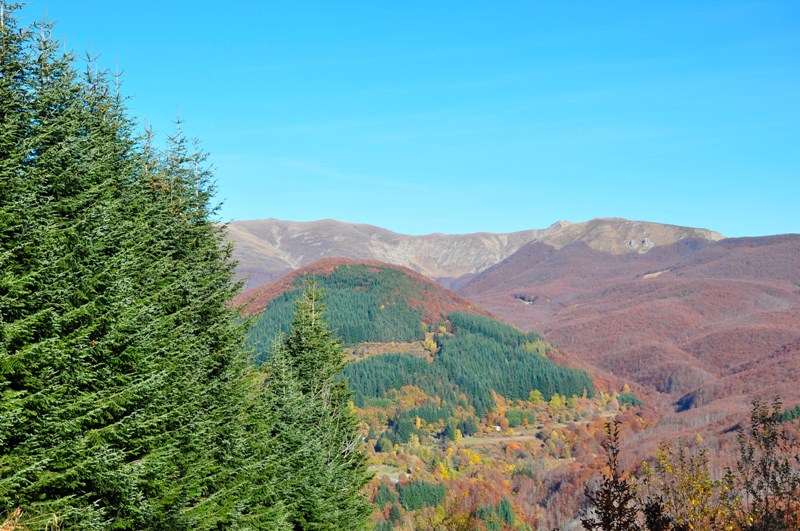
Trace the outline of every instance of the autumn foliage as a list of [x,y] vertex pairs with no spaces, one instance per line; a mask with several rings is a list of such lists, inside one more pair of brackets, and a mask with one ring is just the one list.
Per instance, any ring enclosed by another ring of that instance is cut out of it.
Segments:
[[637,476],[626,476],[619,466],[619,425],[616,421],[606,426],[607,469],[598,489],[587,489],[588,510],[582,522],[586,530],[617,530],[680,531],[692,529],[761,530],[775,531],[800,529],[800,449],[795,428],[782,424],[782,406],[777,396],[770,406],[755,400],[752,406],[749,428],[738,431],[739,456],[734,467],[725,469],[718,478],[710,467],[707,451],[699,437],[691,443],[678,442],[675,446],[662,443],[652,463],[643,463]]

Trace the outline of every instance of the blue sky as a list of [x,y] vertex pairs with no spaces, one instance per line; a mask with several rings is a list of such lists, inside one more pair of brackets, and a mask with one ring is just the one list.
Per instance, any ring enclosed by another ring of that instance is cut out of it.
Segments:
[[378,225],[403,233],[507,231],[546,227],[556,220],[584,221],[597,217],[619,217],[710,228],[735,237],[800,231],[800,2],[575,2],[473,2],[135,1],[31,0],[21,15],[27,19],[48,14],[59,23],[54,33],[78,53],[89,48],[100,54],[100,65],[125,71],[124,86],[132,113],[166,136],[179,109],[185,132],[200,139],[215,168],[222,219],[276,218],[301,221],[328,218]]

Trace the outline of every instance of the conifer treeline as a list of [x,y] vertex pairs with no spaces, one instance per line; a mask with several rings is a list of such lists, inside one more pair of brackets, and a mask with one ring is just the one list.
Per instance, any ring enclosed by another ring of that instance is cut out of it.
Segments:
[[581,370],[560,366],[544,355],[547,345],[535,334],[525,334],[509,326],[485,317],[453,311],[449,316],[449,323],[456,332],[436,334],[436,342],[439,350],[432,363],[408,354],[394,354],[372,357],[350,364],[345,371],[357,405],[363,406],[368,399],[383,397],[387,391],[409,385],[417,386],[430,396],[438,396],[449,406],[473,407],[478,416],[483,416],[495,407],[493,391],[511,400],[527,400],[532,389],[537,389],[547,401],[555,393],[566,395],[593,395],[593,385],[587,373]]
[[[412,298],[419,295],[420,285],[403,272],[391,267],[374,266],[361,264],[340,265],[331,273],[319,276],[316,280],[325,291],[331,326],[348,345],[367,342],[420,341],[424,338],[424,331],[420,325],[424,317],[421,311],[412,305]],[[300,295],[299,290],[285,292],[271,301],[250,330],[250,341],[255,351],[261,354],[260,361],[266,360],[265,353],[271,350],[273,341],[278,334],[288,332],[292,319],[293,308]],[[295,280],[294,285],[299,288],[305,280],[301,277]]]
[[[18,7],[0,1],[0,336],[0,513],[22,507],[24,529],[210,529],[214,528],[303,529],[354,528],[364,524],[365,504],[358,494],[366,479],[355,423],[346,403],[346,391],[333,375],[342,368],[338,344],[324,340],[324,321],[306,328],[303,305],[296,310],[301,328],[288,337],[283,352],[293,355],[303,351],[307,364],[319,346],[323,356],[312,380],[303,365],[276,362],[268,372],[256,370],[244,348],[245,327],[226,304],[236,291],[229,252],[209,202],[213,191],[201,154],[178,132],[162,151],[134,133],[115,80],[89,64],[82,75],[75,70],[73,56],[63,53],[45,21],[22,27],[15,17]],[[305,491],[307,478],[318,478],[315,488]],[[313,334],[308,344],[299,346],[305,333]]]

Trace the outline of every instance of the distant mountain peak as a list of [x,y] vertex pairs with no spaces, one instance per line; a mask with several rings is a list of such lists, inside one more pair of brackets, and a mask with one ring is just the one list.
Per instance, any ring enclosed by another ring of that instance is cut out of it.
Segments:
[[405,235],[371,225],[344,222],[328,219],[305,222],[284,221],[272,219],[237,221],[228,224],[228,237],[234,244],[234,256],[238,263],[237,274],[247,282],[246,287],[250,288],[274,281],[282,275],[321,259],[338,257],[372,260],[404,266],[453,287],[474,275],[504,260],[530,242],[541,242],[558,249],[573,243],[583,242],[593,249],[611,254],[644,253],[657,246],[668,245],[684,239],[719,240],[723,235],[709,230],[613,218],[603,218],[580,223],[558,221],[547,228],[504,233],[443,234],[437,233],[420,236]]
[[574,224],[574,223],[571,222],[567,220],[560,220],[551,224],[548,228],[548,230],[553,230],[553,231],[561,229]]

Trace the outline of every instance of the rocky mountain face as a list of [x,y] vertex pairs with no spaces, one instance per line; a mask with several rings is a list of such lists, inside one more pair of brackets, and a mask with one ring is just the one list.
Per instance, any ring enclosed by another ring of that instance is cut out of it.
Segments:
[[246,281],[246,290],[271,282],[282,275],[323,258],[339,257],[374,260],[408,267],[449,287],[456,288],[476,274],[502,261],[532,242],[539,242],[556,249],[581,241],[592,249],[614,255],[632,253],[650,253],[654,248],[686,239],[719,240],[723,235],[709,230],[618,219],[598,219],[583,223],[558,222],[547,228],[501,234],[481,233],[458,235],[434,234],[419,236],[399,234],[375,226],[327,220],[308,222],[292,222],[268,219],[232,222],[228,227],[229,238],[234,244],[234,257],[239,263],[237,274]]

